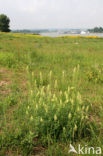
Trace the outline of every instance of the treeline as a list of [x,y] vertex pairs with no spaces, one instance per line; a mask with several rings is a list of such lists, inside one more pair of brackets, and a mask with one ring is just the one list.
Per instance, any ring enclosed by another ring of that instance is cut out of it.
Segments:
[[12,30],[13,33],[30,33],[39,34],[43,32],[44,34],[44,32],[48,32],[48,30],[47,29],[37,30],[31,30],[27,29],[24,29],[20,30]]
[[96,27],[92,29],[88,29],[89,32],[94,33],[103,33],[103,28],[101,27]]

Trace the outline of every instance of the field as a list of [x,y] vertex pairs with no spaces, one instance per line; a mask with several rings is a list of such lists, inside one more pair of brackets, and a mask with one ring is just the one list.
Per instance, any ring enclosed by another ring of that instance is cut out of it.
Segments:
[[70,143],[77,149],[79,143],[83,146],[87,145],[89,147],[102,147],[103,143],[103,38],[96,37],[92,37],[69,36],[53,38],[27,34],[0,33],[0,155],[3,156],[62,156],[74,155],[69,153],[68,152]]

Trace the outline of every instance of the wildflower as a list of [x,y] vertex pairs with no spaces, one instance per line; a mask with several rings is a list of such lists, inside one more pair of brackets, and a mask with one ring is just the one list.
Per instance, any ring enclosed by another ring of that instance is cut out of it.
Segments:
[[40,83],[42,83],[43,82],[42,73],[40,71]]
[[86,114],[85,118],[88,119],[88,116]]
[[47,90],[48,91],[50,91],[50,85],[48,83]]
[[82,113],[81,120],[85,119],[84,118],[84,115]]
[[29,70],[29,66],[27,66],[26,68],[27,72]]
[[70,112],[68,115],[68,119],[71,119],[72,116]]
[[42,101],[42,98],[40,96],[39,103],[39,105]]
[[64,79],[65,75],[65,71],[62,71],[62,76]]
[[41,89],[41,95],[45,96],[43,95],[45,95],[44,89],[44,85]]
[[44,108],[47,114],[48,110],[47,105],[43,103]]
[[63,94],[61,90],[60,92],[60,96]]
[[49,76],[51,80],[52,75],[52,71],[50,71]]
[[40,119],[40,122],[43,122],[42,116]]
[[86,111],[87,112],[88,112],[89,106],[87,106]]
[[34,72],[32,72],[32,77],[34,77]]
[[66,130],[65,126],[64,128],[63,126],[63,132],[67,131]]
[[80,104],[82,103],[82,100],[81,95],[78,91],[77,95],[77,99]]
[[47,107],[46,106],[45,108],[46,114],[48,111]]
[[49,93],[49,98],[50,98],[52,94],[51,95],[51,91],[49,91],[48,95]]
[[69,102],[69,99],[68,99],[64,102],[67,103]]
[[66,91],[64,92],[66,99],[67,101],[68,99],[68,95]]
[[82,109],[82,111],[86,108],[83,106]]
[[57,118],[56,113],[54,116],[54,119],[56,122]]
[[30,91],[32,97],[33,94],[33,90]]
[[27,109],[29,110],[30,108],[28,105]]
[[53,97],[51,101],[57,101],[57,98],[55,94],[53,94]]
[[56,105],[54,104],[52,106],[54,110],[56,107]]
[[98,78],[96,78],[95,80],[97,83],[98,79]]
[[31,122],[33,120],[33,116],[31,116],[30,118]]
[[29,132],[32,137],[33,133],[34,132],[29,131],[31,132]]
[[79,106],[78,108],[77,106],[77,112],[81,111],[80,110]]
[[60,105],[62,105],[62,100],[60,98]]
[[73,90],[76,88],[74,87],[69,88],[72,90]]
[[36,109],[38,109],[38,105],[36,103]]
[[79,63],[77,66],[77,70],[79,71],[80,67]]
[[55,88],[57,88],[58,84],[57,85],[57,80],[55,80],[54,87]]
[[77,125],[75,123],[74,130],[75,131],[77,131]]
[[72,99],[70,99],[71,104],[73,105],[74,104],[74,100]]
[[26,111],[26,115],[28,115],[28,111]]
[[77,72],[76,71],[76,66],[73,70],[73,73]]
[[34,86],[37,87],[37,81],[35,79]]
[[68,87],[68,94],[70,91],[70,87]]

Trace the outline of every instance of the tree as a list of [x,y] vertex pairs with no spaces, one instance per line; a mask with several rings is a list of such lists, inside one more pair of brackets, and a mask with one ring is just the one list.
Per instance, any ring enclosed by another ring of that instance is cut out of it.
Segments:
[[88,29],[89,32],[94,33],[103,33],[103,28],[101,27],[96,27],[92,29]]
[[6,15],[2,14],[0,16],[0,31],[3,32],[10,32],[9,26],[10,20]]

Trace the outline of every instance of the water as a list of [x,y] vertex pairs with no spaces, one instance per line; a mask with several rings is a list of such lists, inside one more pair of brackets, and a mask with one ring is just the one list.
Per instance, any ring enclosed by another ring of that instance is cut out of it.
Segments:
[[65,34],[65,33],[54,32],[50,32],[48,33],[42,33],[39,35],[44,36],[53,37],[66,36],[74,36],[78,35],[83,36],[94,36],[103,37],[103,33],[91,33],[79,34],[75,34],[77,33],[73,34],[69,33]]

